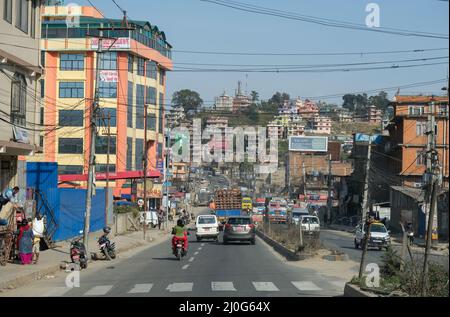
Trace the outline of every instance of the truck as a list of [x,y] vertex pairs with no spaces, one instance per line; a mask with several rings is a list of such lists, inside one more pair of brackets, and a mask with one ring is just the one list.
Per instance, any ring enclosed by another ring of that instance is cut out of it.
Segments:
[[268,220],[272,223],[282,223],[286,224],[287,222],[287,201],[284,199],[275,197],[269,202],[268,209]]
[[254,223],[262,223],[266,208],[265,198],[256,198],[256,200],[254,204],[253,203],[252,219]]
[[247,196],[246,196],[242,198],[242,210],[247,210],[252,211],[253,206],[252,202],[252,198]]
[[212,194],[206,190],[199,190],[201,191],[196,194],[196,197],[194,205],[197,206],[207,206],[210,201],[212,197]]
[[242,213],[242,194],[240,189],[231,189],[228,188],[216,190],[214,198],[215,208],[215,214],[219,222],[223,222],[227,220],[228,217],[233,216],[240,216]]

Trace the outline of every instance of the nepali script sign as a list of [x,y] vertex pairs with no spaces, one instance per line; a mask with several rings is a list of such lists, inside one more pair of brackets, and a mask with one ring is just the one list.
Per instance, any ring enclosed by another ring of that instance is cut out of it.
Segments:
[[[102,49],[106,50],[113,49],[129,49],[131,46],[131,42],[130,38],[124,37],[120,38],[114,39],[103,39],[102,42]],[[99,39],[97,38],[92,38],[91,41],[91,49],[95,49],[94,50],[98,49],[98,45]]]
[[304,136],[290,136],[289,139],[289,151],[308,152],[328,152],[328,137]]

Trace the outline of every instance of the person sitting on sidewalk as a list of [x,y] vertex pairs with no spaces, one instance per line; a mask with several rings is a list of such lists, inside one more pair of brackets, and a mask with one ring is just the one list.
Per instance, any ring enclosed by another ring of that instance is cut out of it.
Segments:
[[41,239],[44,235],[44,220],[41,214],[37,212],[35,219],[33,220],[32,227],[34,238],[32,250],[33,255],[34,259],[33,260],[33,264],[37,264],[39,259],[40,249],[40,243]]
[[19,254],[21,261],[22,265],[27,265],[32,263],[32,257],[33,255],[32,250],[34,235],[32,230],[26,219],[24,219],[21,226],[18,234],[17,243],[17,247],[19,250]]

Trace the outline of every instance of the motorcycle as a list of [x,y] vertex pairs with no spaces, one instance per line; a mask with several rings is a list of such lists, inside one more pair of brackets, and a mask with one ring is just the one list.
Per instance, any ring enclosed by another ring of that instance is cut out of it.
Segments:
[[111,243],[107,236],[108,235],[104,235],[100,237],[98,241],[100,252],[105,256],[106,260],[111,261],[109,260],[114,259],[116,258],[115,247],[115,242]]
[[186,256],[186,252],[184,246],[184,240],[182,239],[176,239],[175,243],[174,254],[175,255],[177,259],[181,261],[184,256]]
[[82,269],[86,269],[88,265],[88,259],[87,257],[85,245],[81,242],[82,237],[77,237],[79,238],[76,238],[71,241],[70,250],[70,256],[72,263],[76,264]]

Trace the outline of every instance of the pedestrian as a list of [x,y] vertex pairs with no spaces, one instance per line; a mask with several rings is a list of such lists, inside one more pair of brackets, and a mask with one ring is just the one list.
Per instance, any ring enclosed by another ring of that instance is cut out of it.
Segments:
[[158,213],[158,229],[161,230],[161,225],[164,220],[164,214],[162,210],[160,209]]
[[2,208],[2,207],[8,203],[9,202],[16,204],[18,203],[18,194],[20,189],[17,186],[11,189],[11,188],[6,189],[5,191],[0,194],[0,212]]
[[35,218],[33,221],[32,226],[33,236],[34,234],[33,246],[32,251],[34,259],[33,260],[33,264],[37,264],[39,259],[40,249],[40,243],[41,239],[44,235],[45,228],[44,224],[44,220],[41,214],[37,213]]
[[29,224],[27,219],[24,219],[19,230],[17,241],[17,247],[19,250],[19,254],[21,261],[22,265],[27,265],[32,263],[32,259],[33,255],[32,251],[33,245],[34,235],[32,230]]

